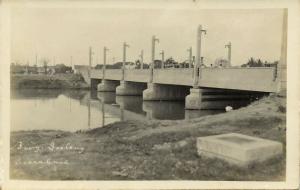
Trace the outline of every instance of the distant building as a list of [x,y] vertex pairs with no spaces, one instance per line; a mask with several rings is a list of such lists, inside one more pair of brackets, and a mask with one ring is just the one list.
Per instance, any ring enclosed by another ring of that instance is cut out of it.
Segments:
[[215,60],[213,67],[218,67],[222,68],[226,67],[230,67],[229,61],[227,59],[219,58]]

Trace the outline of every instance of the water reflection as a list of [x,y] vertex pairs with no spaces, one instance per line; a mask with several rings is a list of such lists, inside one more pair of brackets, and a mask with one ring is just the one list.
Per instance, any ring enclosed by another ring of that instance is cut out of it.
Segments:
[[222,112],[224,111],[202,110],[184,110],[184,102],[162,101],[143,101],[141,96],[116,96],[115,93],[105,92],[101,93],[77,90],[69,90],[65,91],[59,90],[13,90],[11,98],[12,131],[24,130],[47,129],[73,131],[81,130],[103,126],[118,121],[155,119],[160,120],[189,119]]

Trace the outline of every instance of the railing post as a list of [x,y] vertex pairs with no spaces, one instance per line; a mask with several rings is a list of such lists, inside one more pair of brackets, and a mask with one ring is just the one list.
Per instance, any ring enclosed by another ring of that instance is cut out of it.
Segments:
[[122,72],[122,81],[124,81],[125,77],[125,71],[126,57],[126,48],[130,46],[125,42],[123,44],[123,57]]
[[231,66],[231,49],[232,45],[230,41],[229,43],[225,45],[225,48],[228,48],[228,58],[229,66]]
[[200,75],[201,69],[200,65],[201,63],[201,35],[203,31],[205,35],[207,31],[202,29],[202,25],[200,25],[198,26],[197,35],[197,48],[196,59],[196,63],[194,67],[194,81],[193,88],[198,88],[198,86],[199,78],[202,76]]
[[151,57],[150,72],[150,77],[149,82],[152,83],[153,81],[153,72],[154,68],[155,54],[155,43],[158,42],[159,44],[159,39],[154,36],[152,36],[152,42],[151,40],[152,44],[151,42],[152,49],[151,47],[152,50],[151,55],[152,55]]

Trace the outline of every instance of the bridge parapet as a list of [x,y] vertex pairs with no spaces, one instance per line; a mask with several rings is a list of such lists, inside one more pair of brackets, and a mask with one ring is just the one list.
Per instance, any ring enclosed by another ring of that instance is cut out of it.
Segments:
[[154,70],[153,83],[164,84],[172,84],[188,86],[192,86],[193,82],[193,68],[183,68],[179,69],[173,68],[169,68],[171,69],[156,69]]
[[125,70],[125,79],[126,81],[139,82],[147,83],[149,80],[149,74],[150,70],[148,69],[129,69],[131,70],[127,69],[129,70]]
[[275,72],[273,67],[259,67],[255,68],[204,68],[202,71],[202,75],[199,81],[199,86],[203,87],[216,88],[231,89],[242,90],[253,91],[272,92],[276,92],[276,86],[277,82],[274,77]]

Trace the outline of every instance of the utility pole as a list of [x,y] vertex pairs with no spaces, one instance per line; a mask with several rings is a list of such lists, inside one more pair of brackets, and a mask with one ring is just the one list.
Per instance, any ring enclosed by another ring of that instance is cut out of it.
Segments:
[[164,51],[163,49],[160,53],[162,57],[161,63],[161,67],[163,70],[164,66]]
[[130,46],[125,42],[123,44],[123,57],[122,72],[122,82],[124,80],[125,72],[126,57],[126,48]]
[[151,46],[152,51],[151,56],[150,73],[150,81],[148,82],[152,83],[153,81],[153,71],[154,67],[155,55],[155,44],[156,42],[159,43],[159,39],[154,36],[156,35],[153,35],[152,38],[151,44],[152,48]]
[[206,34],[206,30],[204,30],[202,29],[202,25],[200,25],[198,26],[197,35],[197,42],[196,59],[196,63],[194,69],[194,86],[192,87],[197,88],[198,88],[198,85],[199,79],[201,76],[200,72],[201,68],[200,66],[201,62],[201,41],[202,33]]
[[72,64],[73,60],[71,59],[73,59],[71,55],[70,60],[70,65],[72,69],[73,67],[73,62]]
[[38,55],[36,53],[36,60],[35,63],[36,61],[36,66],[38,66]]
[[140,69],[143,69],[143,63],[144,65],[143,61],[144,55],[144,51],[142,49],[141,51],[140,57],[141,61],[141,65]]
[[232,47],[231,42],[230,42],[224,46],[226,47],[224,48],[228,48],[228,56],[229,68],[231,65],[231,45]]
[[106,54],[109,49],[105,47],[103,49],[103,65],[102,69],[103,73],[103,81],[105,79],[105,75],[106,65]]
[[187,50],[189,53],[189,68],[192,68],[192,47],[191,47]]

